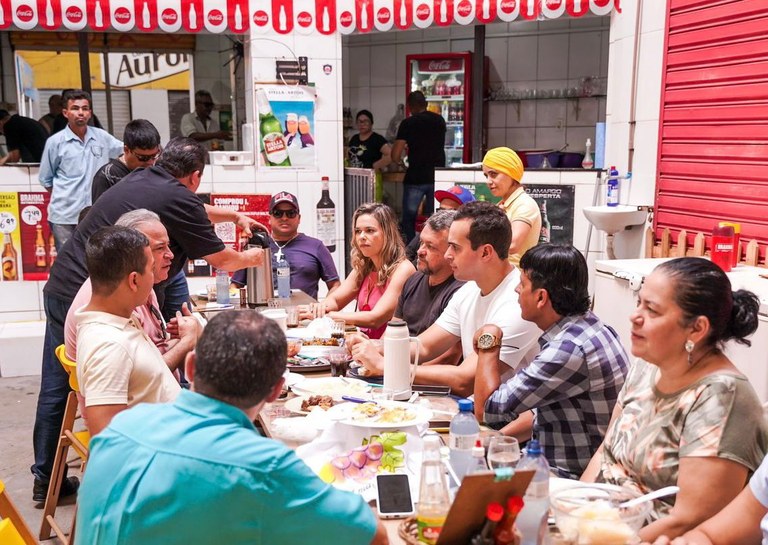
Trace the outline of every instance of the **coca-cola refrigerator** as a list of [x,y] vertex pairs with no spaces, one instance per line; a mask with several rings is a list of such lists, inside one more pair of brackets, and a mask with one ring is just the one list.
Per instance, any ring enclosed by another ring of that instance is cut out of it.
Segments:
[[407,94],[419,90],[423,92],[427,101],[427,109],[443,116],[447,127],[445,143],[446,166],[458,163],[471,163],[471,122],[472,52],[406,55],[406,79],[408,87]]

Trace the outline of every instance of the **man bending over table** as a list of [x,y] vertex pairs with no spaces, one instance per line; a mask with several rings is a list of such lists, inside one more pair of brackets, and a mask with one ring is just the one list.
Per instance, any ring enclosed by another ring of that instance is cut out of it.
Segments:
[[183,390],[173,405],[143,404],[118,415],[100,435],[92,440],[89,462],[78,504],[77,544],[92,545],[119,543],[178,545],[193,543],[264,544],[312,542],[317,545],[388,544],[387,532],[361,496],[336,489],[320,480],[293,452],[279,442],[260,436],[252,423],[264,405],[280,396],[287,357],[286,338],[276,323],[255,312],[225,311],[211,319],[199,340],[195,351],[186,356],[186,375],[192,383],[192,391]]
[[[494,428],[513,422],[504,430],[524,441],[530,437],[529,410],[536,409],[533,427],[551,466],[561,477],[578,478],[602,443],[620,390],[623,385],[629,366],[627,354],[614,330],[600,321],[590,310],[587,263],[581,253],[572,246],[545,244],[529,249],[520,260],[521,278],[516,290],[523,319],[534,323],[544,332],[539,339],[541,351],[531,364],[506,381],[500,378],[506,367],[501,360],[498,348],[478,352],[478,373],[475,380],[475,414]],[[501,332],[497,326],[489,324],[480,327],[475,336],[475,344],[481,344],[483,336],[498,336]]]

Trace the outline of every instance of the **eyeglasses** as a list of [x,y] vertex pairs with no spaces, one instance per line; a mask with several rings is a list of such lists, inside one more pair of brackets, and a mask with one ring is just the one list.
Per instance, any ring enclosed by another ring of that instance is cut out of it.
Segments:
[[276,218],[282,218],[284,215],[291,219],[296,218],[300,213],[296,210],[281,210],[275,209],[270,214]]
[[158,151],[153,154],[141,154],[137,153],[133,150],[130,150],[133,155],[141,162],[149,162],[155,160],[160,154],[163,149],[159,148]]

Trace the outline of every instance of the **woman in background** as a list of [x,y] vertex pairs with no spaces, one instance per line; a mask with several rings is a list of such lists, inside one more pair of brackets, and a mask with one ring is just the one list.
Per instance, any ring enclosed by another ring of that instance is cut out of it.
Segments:
[[350,138],[348,146],[348,162],[350,167],[380,170],[388,165],[391,161],[390,153],[391,147],[384,137],[372,130],[373,124],[373,114],[367,110],[362,110],[357,113],[356,120],[359,132]]
[[581,479],[585,481],[602,481],[645,493],[670,485],[678,485],[680,490],[676,497],[656,500],[652,514],[654,521],[638,533],[643,540],[652,541],[662,535],[677,537],[717,513],[740,493],[768,450],[768,438],[760,402],[748,381],[723,352],[724,343],[730,340],[749,345],[747,338],[757,329],[759,300],[753,293],[741,290],[732,293],[730,281],[721,269],[706,259],[685,257],[671,260],[659,266],[646,279],[640,292],[637,309],[632,314],[631,352],[639,358],[630,371],[620,395],[604,440]]
[[[398,230],[398,223],[391,208],[381,203],[366,203],[357,208],[353,216],[353,232],[351,254],[352,271],[339,287],[320,304],[330,318],[345,320],[347,324],[355,325],[370,338],[377,339],[382,336],[387,323],[392,318],[405,281],[415,272],[415,268],[405,257],[404,245]],[[357,303],[355,312],[341,312],[355,298]]]

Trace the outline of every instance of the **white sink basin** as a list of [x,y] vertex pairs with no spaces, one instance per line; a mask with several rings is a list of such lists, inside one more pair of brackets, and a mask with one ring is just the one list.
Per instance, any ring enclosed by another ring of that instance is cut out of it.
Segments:
[[610,235],[617,233],[629,226],[640,225],[644,224],[648,216],[648,211],[646,207],[630,206],[626,205],[612,206],[590,206],[583,209],[584,214],[589,221],[598,229],[603,231]]

